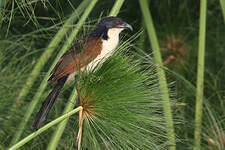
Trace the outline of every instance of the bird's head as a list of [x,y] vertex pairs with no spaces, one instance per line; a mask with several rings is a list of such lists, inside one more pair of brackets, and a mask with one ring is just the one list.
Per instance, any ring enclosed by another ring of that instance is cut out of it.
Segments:
[[120,18],[119,17],[115,17],[111,16],[112,17],[106,17],[100,20],[100,21],[97,25],[95,29],[91,34],[92,36],[96,36],[101,37],[106,40],[111,36],[108,34],[113,34],[113,36],[118,36],[120,32],[124,30],[124,29],[128,29],[133,30],[132,26],[125,22]]
[[114,17],[110,16],[112,17],[107,17],[102,19],[97,26],[99,27],[103,27],[103,28],[105,27],[106,29],[110,29],[114,28],[117,29],[115,28],[120,29],[128,29],[133,30],[132,26],[122,20],[122,19],[118,17]]

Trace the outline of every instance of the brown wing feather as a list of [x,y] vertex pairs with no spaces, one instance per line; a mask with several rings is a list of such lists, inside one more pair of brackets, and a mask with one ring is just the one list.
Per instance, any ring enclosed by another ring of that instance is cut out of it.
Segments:
[[64,76],[77,71],[79,69],[87,65],[98,56],[101,52],[102,46],[102,42],[100,38],[95,37],[92,37],[78,41],[78,43],[73,46],[66,52],[64,54],[60,59],[53,70],[52,73],[51,77],[49,79],[50,82],[53,82],[59,79]]

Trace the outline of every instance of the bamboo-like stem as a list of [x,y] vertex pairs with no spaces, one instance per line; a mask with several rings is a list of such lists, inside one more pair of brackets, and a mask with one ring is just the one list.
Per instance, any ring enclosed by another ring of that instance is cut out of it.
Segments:
[[223,16],[224,20],[224,24],[225,22],[225,1],[224,0],[220,0],[220,3]]
[[[76,28],[73,31],[67,41],[64,45],[61,51],[62,53],[62,54],[67,50],[69,45],[70,45],[77,34],[79,30],[82,26],[87,18],[91,11],[94,7],[98,0],[92,0],[82,16],[79,21]],[[52,137],[47,149],[49,150],[53,150],[56,149],[57,146],[63,132],[68,121],[69,120],[66,120],[64,121],[58,125],[58,126]],[[72,99],[72,98],[77,96],[77,92],[75,88],[74,88],[69,100],[65,108],[63,113],[65,113],[71,110],[74,106],[76,104],[75,99]]]
[[37,136],[51,127],[62,121],[66,119],[72,115],[76,113],[81,110],[82,110],[82,106],[77,107],[76,109],[74,109],[71,111],[63,115],[52,121],[35,132],[32,133],[20,141],[16,144],[9,148],[8,150],[16,150],[31,140]]
[[146,25],[147,30],[151,45],[153,50],[155,62],[160,66],[156,68],[158,69],[157,70],[159,79],[160,89],[162,94],[163,102],[164,115],[165,117],[167,130],[167,134],[169,142],[169,150],[174,150],[176,149],[176,145],[174,129],[172,114],[171,106],[170,103],[169,92],[168,90],[166,78],[164,70],[162,68],[163,65],[161,55],[160,49],[157,38],[152,19],[149,8],[148,9],[148,4],[147,0],[139,0],[140,5],[142,12]]
[[124,0],[117,0],[114,4],[108,16],[117,16],[124,2]]
[[[90,0],[85,0],[87,1],[83,1],[77,9],[65,23],[64,25],[59,31],[51,42],[48,47],[39,60],[27,81],[19,96],[19,99],[27,95],[29,90],[36,79],[36,78],[44,64],[45,64],[53,51],[63,37],[69,28],[67,27],[70,25],[77,19],[77,15],[81,13],[84,8],[88,3]],[[21,136],[22,133],[33,111],[41,96],[47,85],[47,81],[49,77],[49,75],[54,66],[56,65],[57,61],[56,59],[53,64],[51,66],[45,77],[42,82],[29,106],[22,121],[21,122],[18,129],[19,129],[16,133],[11,142],[11,145],[17,142]],[[57,59],[58,59],[62,56],[57,55]],[[16,105],[13,105],[14,109],[15,109]],[[60,54],[62,55],[62,52],[60,51],[61,52]]]
[[201,135],[202,114],[203,97],[204,81],[204,65],[205,49],[205,45],[206,27],[206,22],[207,4],[207,0],[201,0],[200,5],[200,19],[199,38],[198,55],[197,82],[196,101],[195,120],[194,142],[194,150],[200,150],[201,144],[201,138],[200,133]]
[[117,0],[114,4],[114,5],[109,14],[109,16],[116,16],[119,12],[124,2],[124,0]]

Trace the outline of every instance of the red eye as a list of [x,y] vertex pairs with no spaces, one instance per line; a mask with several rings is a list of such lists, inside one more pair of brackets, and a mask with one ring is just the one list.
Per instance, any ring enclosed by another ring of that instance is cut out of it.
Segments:
[[115,26],[119,25],[119,22],[115,22],[114,25]]

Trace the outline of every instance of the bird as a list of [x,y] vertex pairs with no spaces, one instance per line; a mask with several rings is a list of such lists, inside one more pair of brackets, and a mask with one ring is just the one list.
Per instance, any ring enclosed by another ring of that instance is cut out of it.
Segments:
[[119,42],[119,35],[124,29],[128,29],[133,30],[132,26],[124,21],[118,17],[111,16],[109,17],[102,18],[96,26],[94,30],[79,40],[68,49],[62,56],[59,60],[54,68],[51,72],[51,76],[48,80],[49,84],[56,82],[56,84],[43,103],[39,111],[36,115],[32,127],[36,130],[38,130],[46,119],[46,118],[54,104],[61,90],[66,82],[75,76],[81,71],[85,70],[85,71],[89,72],[95,68],[98,64],[102,64],[108,57],[112,55],[117,46]]

